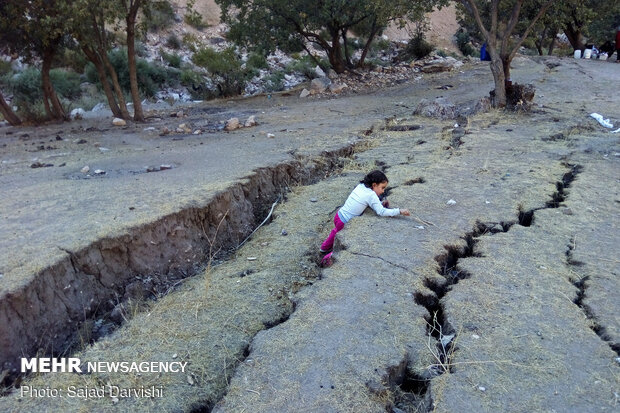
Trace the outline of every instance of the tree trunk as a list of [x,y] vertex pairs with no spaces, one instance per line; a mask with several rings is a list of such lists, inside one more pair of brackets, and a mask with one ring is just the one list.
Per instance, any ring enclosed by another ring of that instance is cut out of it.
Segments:
[[87,57],[94,65],[96,69],[105,94],[108,101],[108,103],[113,114],[116,117],[122,118],[123,115],[115,99],[114,94],[109,83],[107,75],[103,63],[95,51],[91,48],[86,46],[82,46],[82,50]]
[[43,54],[42,71],[41,71],[43,91],[44,91],[44,99],[48,99],[51,104],[52,114],[53,118],[59,120],[67,120],[66,114],[60,102],[51,82],[50,73],[54,51],[49,49],[46,49]]
[[495,53],[491,53],[491,58],[490,67],[494,80],[495,89],[492,94],[492,98],[491,105],[495,108],[502,108],[506,106],[506,79],[504,71],[504,65],[502,59]]
[[135,42],[135,30],[136,16],[141,3],[141,0],[134,0],[131,6],[126,18],[128,65],[132,99],[134,107],[134,121],[144,121],[144,116],[138,87],[136,63]]
[[346,61],[347,66],[350,68],[354,67],[353,66],[350,56],[347,43],[347,29],[343,29],[342,32],[343,45],[344,49],[344,53]]
[[107,50],[109,42],[108,41],[104,22],[105,20],[101,12],[100,14],[92,13],[92,27],[96,34],[96,42],[99,58],[107,70],[107,73],[110,77],[115,94],[115,98],[121,113],[121,118],[127,120],[132,119],[128,111],[123,91],[120,85],[116,71],[114,67],[109,60]]
[[503,71],[506,82],[510,82],[511,81],[510,70],[510,64],[511,62],[509,56],[501,56],[502,64]]
[[332,39],[332,45],[328,52],[328,57],[331,65],[335,72],[339,74],[343,73],[346,69],[346,65],[342,55],[342,51],[340,43],[339,32],[336,30],[330,30]]
[[550,56],[552,55],[555,45],[556,41],[556,35],[555,35],[550,39],[550,43],[549,45],[547,54]]
[[10,125],[15,126],[20,125],[22,122],[20,118],[16,115],[12,109],[7,103],[4,98],[0,91],[0,112]]
[[534,42],[537,50],[540,56],[544,55],[543,54],[543,50],[544,42],[546,38],[547,27],[545,27],[540,35],[541,36],[537,36],[535,41]]
[[131,119],[131,115],[129,113],[125,99],[124,93],[120,85],[116,71],[114,67],[109,60],[106,51],[100,47],[99,51],[99,55],[108,72],[109,76],[110,76],[118,104],[120,110],[122,115],[121,118],[127,120]]
[[360,59],[358,63],[358,67],[363,67],[365,60],[370,48],[373,41],[379,31],[379,28],[376,23],[377,23],[377,18],[375,17],[373,21],[371,31],[368,38],[361,55]]
[[574,50],[585,50],[585,44],[583,36],[581,32],[578,28],[574,28],[572,24],[568,24],[564,29],[564,33],[565,33]]

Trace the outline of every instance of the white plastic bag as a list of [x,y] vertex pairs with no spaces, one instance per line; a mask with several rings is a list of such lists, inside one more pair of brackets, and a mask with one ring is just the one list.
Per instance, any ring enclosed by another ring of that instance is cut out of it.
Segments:
[[603,116],[597,113],[591,113],[590,116],[591,117],[598,121],[601,125],[607,128],[613,128],[613,124],[611,123],[609,119],[604,119]]

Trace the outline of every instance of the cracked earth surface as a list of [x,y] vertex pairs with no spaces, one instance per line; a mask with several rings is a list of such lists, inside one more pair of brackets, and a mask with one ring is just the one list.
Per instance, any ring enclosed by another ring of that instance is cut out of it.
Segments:
[[[454,120],[438,120],[410,115],[421,96],[392,94],[408,109],[359,141],[354,151],[331,156],[331,173],[312,183],[293,187],[274,210],[273,219],[225,262],[185,281],[177,290],[143,308],[112,334],[75,354],[86,360],[132,359],[167,360],[175,356],[189,362],[189,375],[54,374],[27,378],[25,383],[33,386],[104,385],[163,385],[167,393],[165,398],[62,400],[24,398],[14,393],[0,400],[3,410],[113,411],[122,410],[312,412],[445,411],[614,411],[620,402],[619,321],[618,233],[620,142],[587,115],[605,110],[605,116],[620,120],[618,100],[606,87],[615,66],[567,59],[551,70],[541,61],[519,60],[514,73],[537,87],[538,108],[531,114],[484,113],[469,117],[457,147],[453,138]],[[331,228],[332,215],[361,177],[372,168],[382,168],[390,180],[390,203],[412,209],[413,217],[380,218],[369,212],[350,221],[338,235],[332,267],[318,269],[316,249]],[[464,83],[477,81],[484,72],[453,75]],[[458,96],[458,86],[454,95],[441,91],[445,97],[464,104],[471,95]],[[230,211],[220,206],[220,217]],[[393,127],[414,124],[420,128]]]

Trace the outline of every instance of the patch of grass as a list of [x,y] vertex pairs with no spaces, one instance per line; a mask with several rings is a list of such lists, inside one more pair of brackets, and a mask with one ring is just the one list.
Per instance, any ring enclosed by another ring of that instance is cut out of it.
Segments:
[[181,66],[182,61],[181,56],[175,53],[167,53],[163,50],[161,50],[160,53],[163,59],[168,65],[168,66],[173,67],[179,69]]
[[[310,56],[306,55],[302,57],[289,63],[285,68],[285,73],[289,74],[296,73],[301,74],[305,76],[310,79],[317,77],[315,70],[316,63]],[[330,67],[329,63],[325,60],[319,60],[319,66],[326,72]]]
[[198,38],[198,37],[191,33],[187,33],[183,35],[182,42],[190,51],[194,52],[194,53],[198,51],[198,47],[199,47],[201,43]]
[[284,88],[284,77],[285,73],[281,71],[273,73],[265,78],[264,88],[266,92],[273,92],[282,91]]

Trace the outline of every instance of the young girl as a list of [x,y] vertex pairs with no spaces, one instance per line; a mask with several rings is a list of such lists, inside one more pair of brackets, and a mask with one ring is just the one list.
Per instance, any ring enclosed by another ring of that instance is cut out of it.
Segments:
[[402,215],[409,216],[410,212],[406,209],[393,208],[391,209],[387,208],[389,205],[388,200],[380,201],[380,198],[383,194],[388,184],[388,180],[385,174],[378,170],[374,170],[366,175],[357,187],[351,193],[344,204],[338,211],[334,218],[335,227],[320,247],[320,252],[327,253],[323,258],[321,262],[322,267],[331,265],[331,258],[333,246],[336,234],[344,228],[344,224],[348,222],[353,217],[361,215],[368,205],[380,216],[391,216]]

